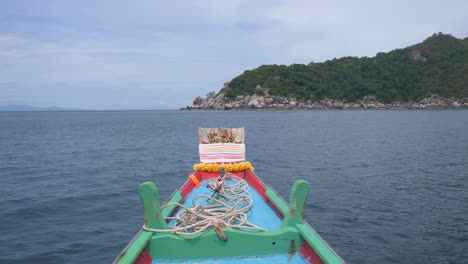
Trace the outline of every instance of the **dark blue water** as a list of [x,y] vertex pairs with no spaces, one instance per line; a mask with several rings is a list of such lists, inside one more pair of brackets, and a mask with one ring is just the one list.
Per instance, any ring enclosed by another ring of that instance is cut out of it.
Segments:
[[0,112],[0,263],[111,263],[143,224],[143,213],[136,189],[142,181],[152,180],[160,187],[162,198],[166,198],[184,182],[198,155],[197,127],[246,127],[247,158],[256,168],[256,173],[287,199],[294,180],[304,178],[312,184],[305,218],[348,263],[467,263],[468,257],[468,110],[442,110],[438,111],[301,111],[275,112],[189,112],[167,111],[65,112]]

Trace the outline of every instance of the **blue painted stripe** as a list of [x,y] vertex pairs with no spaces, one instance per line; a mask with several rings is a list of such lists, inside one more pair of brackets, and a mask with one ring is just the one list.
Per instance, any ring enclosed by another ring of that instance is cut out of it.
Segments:
[[219,258],[215,259],[195,260],[182,260],[162,261],[154,260],[151,264],[178,263],[197,264],[201,263],[206,264],[217,264],[221,263],[238,264],[250,263],[261,264],[279,263],[298,264],[309,263],[301,254],[296,253],[291,257],[288,256],[288,254],[282,254],[263,256],[250,257],[236,258]]

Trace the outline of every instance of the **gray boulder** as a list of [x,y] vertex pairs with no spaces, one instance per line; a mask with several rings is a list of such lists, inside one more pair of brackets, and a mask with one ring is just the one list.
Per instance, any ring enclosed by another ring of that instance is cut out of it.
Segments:
[[247,106],[251,108],[258,108],[260,106],[259,102],[255,99],[251,99],[248,104]]

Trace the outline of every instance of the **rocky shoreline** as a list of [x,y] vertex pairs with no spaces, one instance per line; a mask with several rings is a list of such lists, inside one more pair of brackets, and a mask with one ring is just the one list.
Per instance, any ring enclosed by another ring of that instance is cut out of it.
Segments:
[[431,95],[418,102],[404,102],[382,103],[377,100],[374,96],[366,96],[361,100],[357,102],[346,102],[330,99],[326,99],[316,102],[309,100],[299,100],[292,98],[277,96],[273,96],[268,94],[255,94],[251,96],[237,96],[234,100],[227,98],[222,92],[214,98],[204,98],[198,97],[193,100],[193,105],[180,110],[302,110],[341,109],[345,110],[350,109],[468,109],[468,98],[446,98],[435,95]]

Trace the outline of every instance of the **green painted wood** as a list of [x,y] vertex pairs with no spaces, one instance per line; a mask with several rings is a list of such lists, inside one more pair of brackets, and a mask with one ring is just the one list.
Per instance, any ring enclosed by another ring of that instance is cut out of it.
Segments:
[[[310,226],[301,221],[295,225],[298,229],[303,237],[322,259],[326,263],[345,263],[328,245]],[[265,195],[284,216],[289,215],[289,207],[287,203],[281,198],[275,190],[268,186],[265,191]],[[304,190],[309,189],[304,186]],[[294,186],[293,189],[292,193],[294,193]],[[308,196],[306,194],[305,198]]]
[[119,257],[121,258],[113,263],[123,264],[130,264],[134,262],[143,250],[147,245],[154,233],[141,230],[129,244],[129,246],[125,249],[124,250]]
[[145,213],[145,223],[148,228],[159,229],[168,229],[168,226],[164,218],[161,213],[160,207],[159,192],[157,188],[153,182],[143,182],[139,187],[139,195],[143,205]]
[[223,229],[228,238],[226,241],[221,240],[213,230],[193,236],[183,236],[172,234],[156,234],[151,240],[147,248],[153,259],[168,260],[173,260],[217,258],[232,257],[254,256],[289,253],[291,249],[291,243],[297,245],[301,245],[304,240],[296,228],[286,227],[275,231],[265,232],[255,232],[230,229]]
[[297,224],[296,227],[298,229],[302,236],[326,264],[338,264],[345,263],[328,245],[317,233],[313,231],[311,227],[305,224]]
[[304,208],[310,188],[309,182],[302,180],[297,180],[291,189],[290,202],[288,208],[288,213],[284,215],[283,224],[282,222],[282,227],[290,226],[292,227],[296,225],[296,224],[300,224],[304,223]]
[[283,200],[275,190],[269,186],[267,186],[265,190],[265,195],[279,211],[283,216],[287,214],[288,214],[288,207],[287,203]]
[[[120,258],[116,263],[120,264],[133,263],[143,250],[146,246],[150,240],[154,233],[142,230],[135,237],[129,244],[127,248],[122,251]],[[170,198],[166,203],[180,203],[183,198],[180,190],[177,190]],[[177,206],[170,206],[165,208],[161,212],[161,216],[165,217],[170,215]]]
[[[182,203],[183,198],[180,190],[177,190],[171,197],[167,202],[167,204],[174,203]],[[163,217],[167,217],[171,215],[173,211],[178,207],[174,205],[173,206],[169,206],[164,208],[161,213]]]

